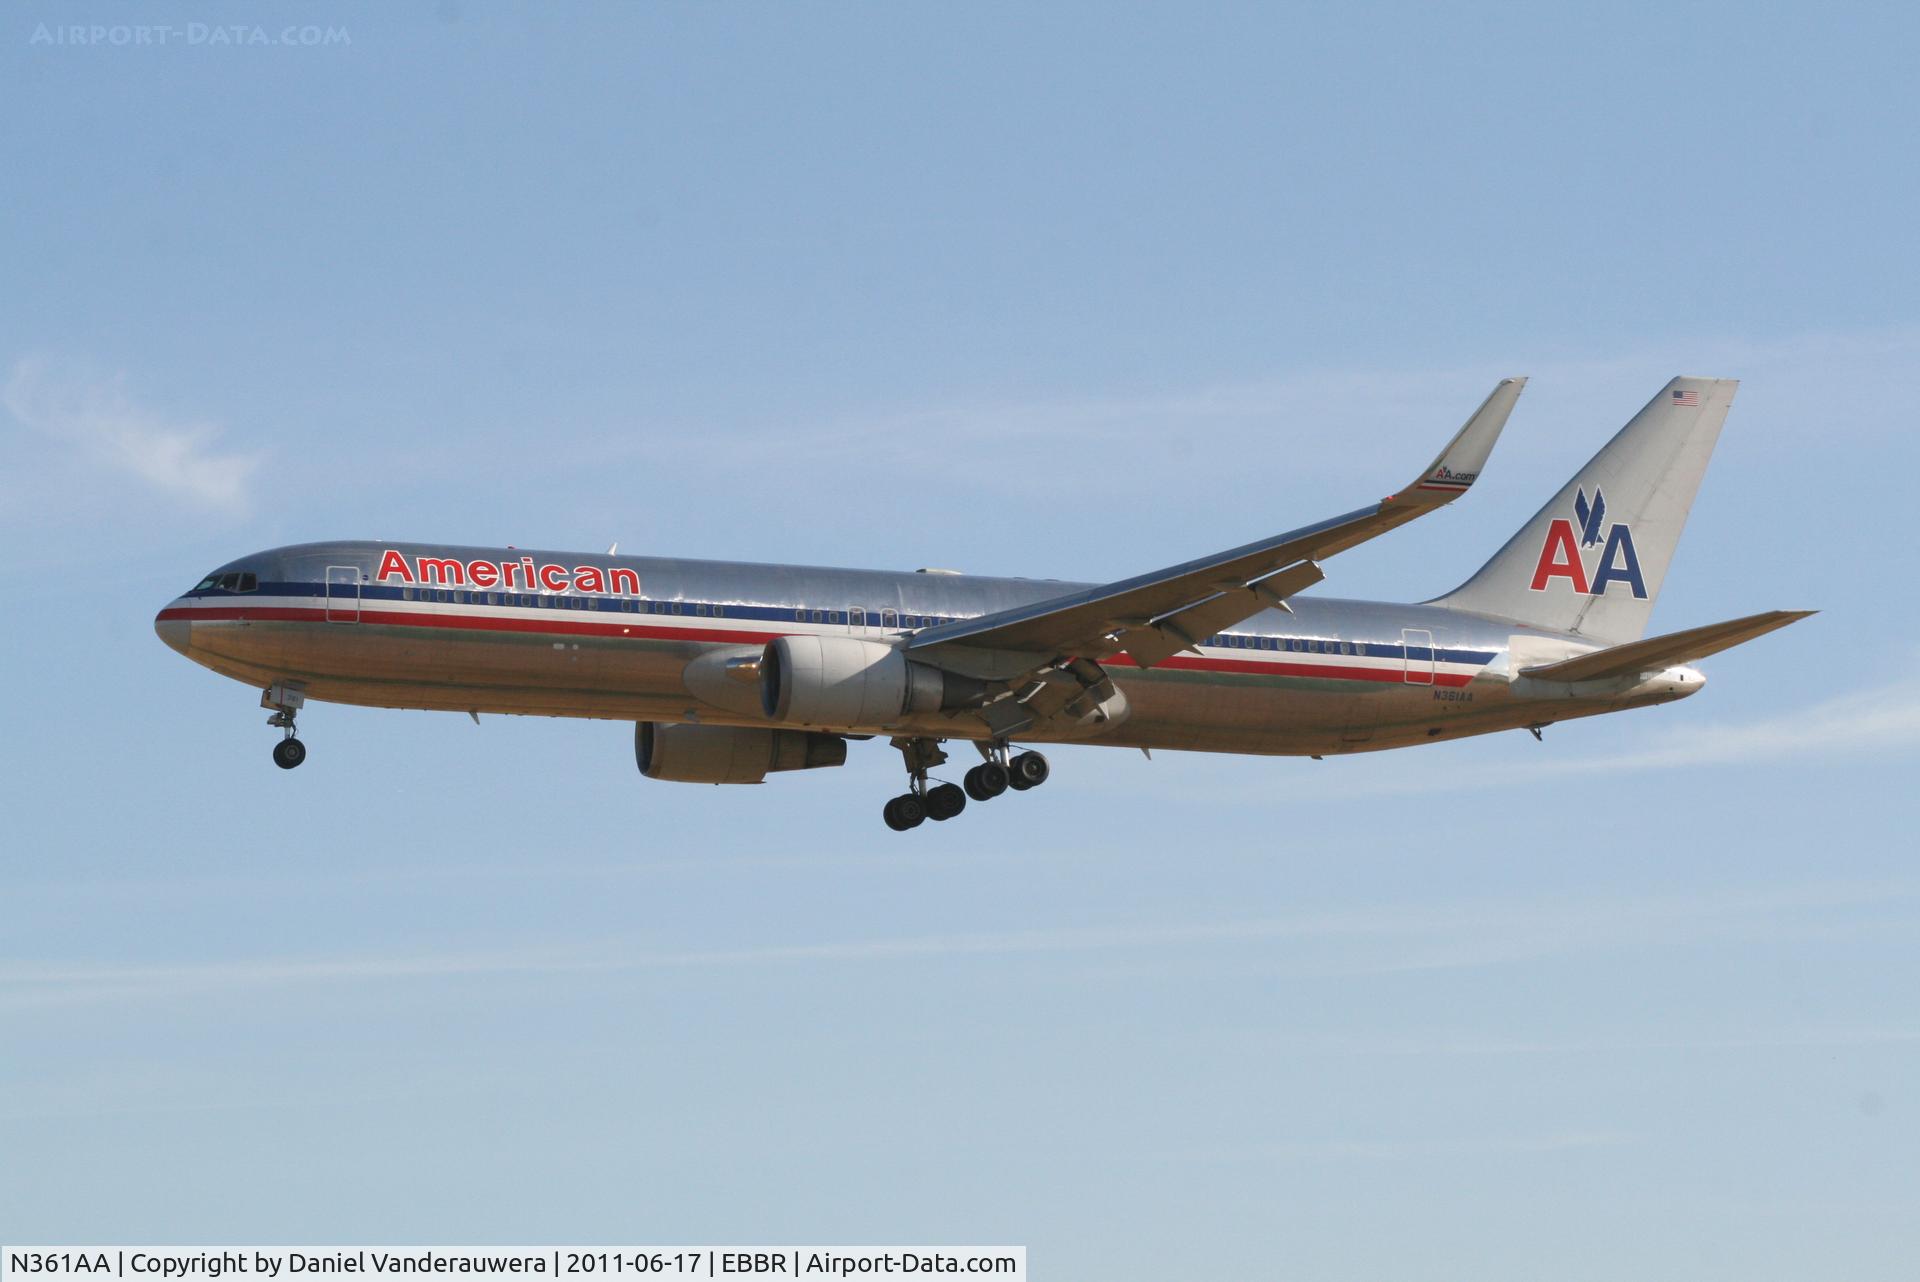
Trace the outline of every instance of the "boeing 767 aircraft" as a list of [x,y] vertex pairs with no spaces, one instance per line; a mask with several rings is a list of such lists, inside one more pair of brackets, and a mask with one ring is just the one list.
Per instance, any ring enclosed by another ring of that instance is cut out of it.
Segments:
[[[1811,611],[1772,611],[1646,639],[1647,622],[1738,383],[1676,377],[1469,580],[1425,604],[1374,603],[1308,595],[1328,558],[1448,504],[1474,485],[1525,383],[1504,379],[1431,464],[1395,493],[1340,517],[1102,586],[924,570],[911,573],[361,541],[305,544],[248,555],[219,568],[160,611],[155,626],[165,644],[217,672],[260,689],[283,769],[306,758],[294,721],[308,700],[403,708],[635,720],[638,769],[651,780],[756,784],[772,772],[843,765],[849,741],[885,736],[903,753],[910,788],[884,804],[884,821],[898,831],[1046,781],[1050,766],[1032,744],[1075,742],[1130,748],[1315,756],[1404,747],[1658,704],[1696,693],[1704,679],[1690,663],[1805,617]],[[956,783],[935,781],[948,741],[970,741],[982,758]]]

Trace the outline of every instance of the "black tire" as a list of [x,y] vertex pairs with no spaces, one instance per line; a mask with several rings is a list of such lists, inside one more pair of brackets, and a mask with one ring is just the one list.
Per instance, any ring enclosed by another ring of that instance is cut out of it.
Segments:
[[944,821],[955,817],[965,809],[968,797],[959,786],[948,783],[931,788],[926,795],[926,816],[936,821]]
[[926,817],[926,809],[919,797],[912,794],[904,794],[888,801],[883,809],[883,817],[888,827],[897,832],[907,831],[920,825]]
[[299,766],[305,760],[306,752],[304,744],[296,738],[284,738],[272,749],[272,756],[276,765],[283,769],[290,770]]
[[1050,768],[1046,758],[1038,752],[1023,752],[1013,757],[1009,763],[1011,787],[1022,791],[1039,786],[1047,781],[1050,774]]
[[1009,787],[1009,775],[1005,767],[993,762],[988,762],[968,770],[964,778],[965,792],[975,801],[984,802],[1002,795]]

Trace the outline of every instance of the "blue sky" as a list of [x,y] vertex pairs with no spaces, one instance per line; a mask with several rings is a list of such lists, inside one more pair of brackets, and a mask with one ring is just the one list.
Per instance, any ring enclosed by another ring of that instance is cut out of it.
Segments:
[[[1920,1173],[1920,880],[1911,859],[1920,698],[1904,547],[1920,400],[1913,15],[1899,6],[1316,7],[612,5],[520,10],[454,0],[436,6],[152,5],[150,24],[336,25],[350,38],[324,47],[48,43],[37,29],[127,19],[119,6],[11,4],[0,21],[0,498],[9,694],[0,723],[0,1241],[1023,1241],[1037,1277],[1901,1277],[1920,1248],[1910,1209]],[[311,537],[382,537],[1109,579],[1344,511],[1405,480],[1503,374],[1533,377],[1482,485],[1448,512],[1329,563],[1329,593],[1417,600],[1461,580],[1673,373],[1744,380],[1654,621],[1665,630],[1780,606],[1824,613],[1706,665],[1709,689],[1683,706],[1410,752],[1319,763],[1062,749],[1047,789],[899,839],[878,822],[898,758],[869,745],[841,771],[722,791],[637,778],[627,726],[312,707],[303,769],[275,771],[254,693],[180,660],[152,638],[151,614],[215,563]]]

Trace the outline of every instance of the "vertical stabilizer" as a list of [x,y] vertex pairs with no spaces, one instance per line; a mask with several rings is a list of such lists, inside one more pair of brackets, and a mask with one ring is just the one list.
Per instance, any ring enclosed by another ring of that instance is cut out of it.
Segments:
[[1676,377],[1566,484],[1476,575],[1435,604],[1549,630],[1578,633],[1610,645],[1642,638],[1691,506],[1737,387],[1737,380]]

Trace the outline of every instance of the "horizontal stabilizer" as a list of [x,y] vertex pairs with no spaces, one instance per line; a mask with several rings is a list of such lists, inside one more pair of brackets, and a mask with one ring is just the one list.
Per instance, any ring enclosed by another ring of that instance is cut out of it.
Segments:
[[1698,660],[1740,644],[1812,615],[1816,611],[1772,611],[1597,650],[1555,663],[1524,668],[1520,675],[1538,680],[1578,682],[1639,675]]

